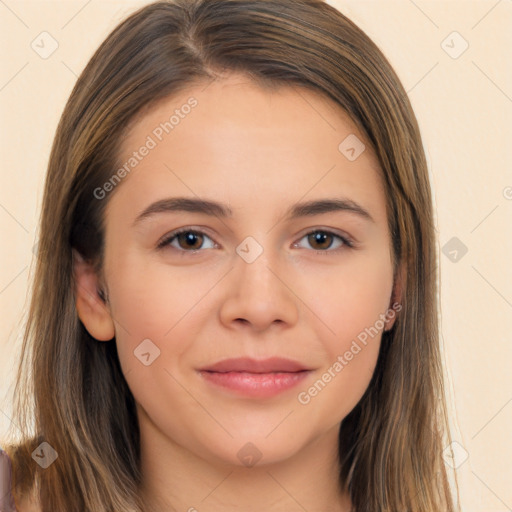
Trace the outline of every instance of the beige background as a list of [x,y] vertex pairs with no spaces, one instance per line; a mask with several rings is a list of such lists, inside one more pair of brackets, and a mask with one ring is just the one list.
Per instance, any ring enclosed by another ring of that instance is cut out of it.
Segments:
[[[509,328],[512,313],[512,229],[512,181],[511,162],[512,80],[510,63],[512,42],[512,1],[440,1],[424,0],[376,1],[330,0],[372,37],[394,66],[408,92],[420,124],[429,163],[437,213],[441,283],[441,323],[454,439],[458,442],[455,460],[450,463],[458,467],[463,512],[502,512],[512,509],[512,371],[512,339]],[[1,0],[0,21],[4,61],[0,69],[1,148],[0,207],[1,250],[0,259],[0,438],[9,424],[13,374],[25,308],[45,170],[57,122],[75,80],[98,45],[123,18],[147,1],[29,1]],[[49,36],[39,36],[45,30],[59,43],[55,52],[44,60],[30,44],[51,48]],[[468,253],[462,254],[463,243]]]

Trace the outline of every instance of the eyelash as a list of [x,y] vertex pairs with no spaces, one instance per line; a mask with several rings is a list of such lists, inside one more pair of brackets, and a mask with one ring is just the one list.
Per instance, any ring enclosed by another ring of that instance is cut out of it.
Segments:
[[[330,235],[342,241],[343,245],[335,249],[316,250],[312,249],[316,253],[324,253],[332,252],[336,253],[341,250],[354,248],[354,243],[348,237],[340,235],[331,231],[322,229],[315,229],[303,235],[300,240],[312,234],[319,233]],[[183,233],[192,233],[196,235],[203,235],[211,239],[205,232],[189,228],[181,228],[165,236],[157,245],[157,249],[162,249],[166,246],[169,246],[172,241],[179,235]],[[186,250],[170,246],[174,249],[183,254],[190,253],[194,254],[202,251],[202,249]]]

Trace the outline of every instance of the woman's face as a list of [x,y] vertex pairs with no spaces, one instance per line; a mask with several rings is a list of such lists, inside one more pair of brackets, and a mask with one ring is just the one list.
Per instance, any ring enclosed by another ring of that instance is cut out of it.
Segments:
[[[384,191],[380,180],[378,162],[347,115],[329,99],[304,89],[284,88],[269,93],[245,78],[234,76],[207,85],[201,84],[158,104],[135,123],[123,143],[119,167],[127,163],[120,182],[97,191],[98,200],[107,200],[104,273],[121,365],[137,404],[142,436],[152,433],[207,460],[234,464],[271,463],[291,457],[320,436],[332,435],[363,395],[375,370],[382,330],[392,327],[392,263]],[[231,361],[217,371],[201,371],[217,363],[238,357],[260,361],[280,357],[294,362],[287,365],[277,359],[259,367]],[[200,206],[202,200],[217,203],[210,213]],[[179,228],[187,231],[173,237]]]

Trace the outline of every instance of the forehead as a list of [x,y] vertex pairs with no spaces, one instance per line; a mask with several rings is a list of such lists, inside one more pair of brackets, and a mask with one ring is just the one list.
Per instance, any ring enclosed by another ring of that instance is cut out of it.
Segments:
[[160,101],[136,119],[122,143],[119,158],[119,165],[127,164],[143,146],[151,147],[134,165],[117,190],[111,202],[128,201],[134,206],[145,200],[174,195],[196,195],[224,200],[238,208],[258,200],[259,207],[280,206],[285,197],[299,199],[328,194],[334,189],[372,204],[384,214],[384,198],[379,163],[365,138],[345,111],[333,101],[318,92],[300,87],[286,86],[271,90],[262,88],[246,77],[234,75],[214,82],[197,84],[177,94]]

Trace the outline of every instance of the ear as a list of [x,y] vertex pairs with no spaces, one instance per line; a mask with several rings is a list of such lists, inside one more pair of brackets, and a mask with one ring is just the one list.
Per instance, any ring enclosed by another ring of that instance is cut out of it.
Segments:
[[73,274],[76,286],[76,308],[80,319],[91,336],[97,340],[102,341],[108,341],[113,339],[115,335],[114,324],[112,318],[105,301],[101,295],[99,279],[94,270],[92,265],[84,260],[80,253],[73,248]]
[[406,271],[405,264],[402,262],[397,270],[394,283],[391,297],[388,309],[387,319],[385,325],[385,331],[389,330],[393,327],[399,312],[403,307],[402,305],[403,291],[405,287]]

